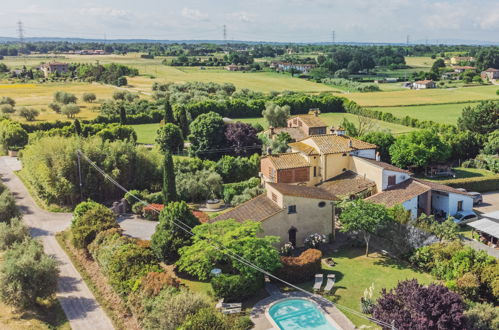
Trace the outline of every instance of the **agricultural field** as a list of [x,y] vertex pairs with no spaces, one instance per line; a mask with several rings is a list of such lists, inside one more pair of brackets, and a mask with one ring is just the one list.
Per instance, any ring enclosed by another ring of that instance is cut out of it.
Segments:
[[491,84],[485,86],[454,88],[439,88],[431,89],[378,92],[364,93],[353,93],[345,94],[344,96],[358,103],[359,105],[367,107],[393,107],[407,105],[429,105],[434,104],[457,103],[494,99],[499,99],[499,95],[495,94],[499,87]]
[[[47,83],[45,84],[4,84],[0,85],[0,97],[4,96],[13,98],[16,102],[16,106],[24,106],[36,109],[40,111],[40,115],[36,120],[37,122],[44,121],[67,120],[66,116],[56,113],[48,108],[48,104],[52,102],[54,93],[58,91],[63,91],[71,93],[77,96],[79,100],[77,104],[81,107],[81,111],[77,116],[78,119],[89,120],[94,118],[98,115],[99,99],[110,99],[117,88],[111,86],[103,85],[95,83],[91,84],[85,83]],[[81,101],[82,94],[88,92],[94,93],[97,97],[97,101],[93,103],[88,103]],[[16,120],[23,121],[25,119],[15,116]]]
[[442,104],[428,105],[398,106],[400,107],[375,107],[370,109],[378,111],[389,112],[398,117],[410,116],[419,120],[431,120],[438,123],[447,124],[456,124],[458,119],[461,115],[463,108],[467,106],[474,106],[478,104],[477,102],[472,102],[470,103]]

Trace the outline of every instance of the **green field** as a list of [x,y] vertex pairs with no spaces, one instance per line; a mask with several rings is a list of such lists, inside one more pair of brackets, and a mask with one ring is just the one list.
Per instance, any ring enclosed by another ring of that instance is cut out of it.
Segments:
[[159,123],[154,123],[152,124],[146,124],[132,125],[133,129],[136,131],[137,135],[137,142],[143,144],[155,144],[156,134],[158,129],[160,125]]
[[[356,124],[359,122],[356,115],[348,113],[324,113],[319,116],[330,128],[332,126],[337,127],[340,125],[344,118]],[[410,127],[405,126],[372,119],[371,121],[374,123],[373,130],[388,130],[395,134],[406,133],[417,129]],[[251,124],[258,123],[265,128],[268,126],[264,118],[260,117],[261,118],[238,118],[233,120],[235,120]]]
[[421,120],[429,120],[440,123],[447,124],[456,124],[458,119],[461,115],[463,108],[467,106],[474,106],[479,103],[474,102],[472,103],[448,104],[428,105],[420,106],[422,105],[412,106],[386,107],[380,107],[370,108],[373,110],[393,113],[392,114],[397,117],[402,117],[409,116]]
[[385,107],[393,107],[403,105],[424,105],[450,103],[467,102],[491,99],[499,99],[499,95],[495,94],[499,87],[491,84],[486,86],[456,88],[441,88],[418,90],[410,90],[363,93],[353,93],[345,94],[344,96],[356,102],[361,106],[372,107],[384,106]]
[[[483,177],[494,176],[494,173],[488,170],[484,169],[468,168],[461,167],[452,168],[456,175],[455,179],[470,178],[476,178]],[[449,180],[455,178],[449,177],[427,178],[422,175],[417,176],[426,179],[430,181],[444,181]]]
[[[382,288],[392,288],[396,286],[399,281],[416,278],[420,283],[427,284],[436,281],[431,275],[413,270],[405,263],[375,253],[371,253],[369,257],[365,257],[364,250],[348,248],[343,248],[331,255],[325,255],[332,257],[336,264],[334,267],[323,266],[324,276],[329,273],[335,274],[336,280],[332,295],[326,296],[338,305],[336,306],[344,312],[347,317],[358,327],[365,325],[374,325],[365,319],[342,310],[342,305],[360,312],[360,297],[363,296],[364,290],[368,288],[374,283],[375,298],[378,298]],[[312,291],[313,281],[300,286],[307,290]]]

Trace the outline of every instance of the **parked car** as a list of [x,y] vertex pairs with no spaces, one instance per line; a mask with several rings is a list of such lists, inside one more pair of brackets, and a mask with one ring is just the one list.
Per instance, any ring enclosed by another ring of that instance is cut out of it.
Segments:
[[463,224],[477,220],[478,220],[478,216],[475,212],[471,211],[460,211],[453,216],[453,221],[457,224]]
[[479,205],[483,202],[483,198],[481,193],[477,192],[468,192],[473,198],[473,205]]
[[462,192],[467,192],[467,190],[463,188],[456,188],[456,190],[458,190]]

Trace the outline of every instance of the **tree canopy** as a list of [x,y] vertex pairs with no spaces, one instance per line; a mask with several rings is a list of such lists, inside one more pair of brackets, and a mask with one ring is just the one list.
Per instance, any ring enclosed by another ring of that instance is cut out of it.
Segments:
[[223,119],[219,114],[212,112],[199,115],[189,126],[190,131],[189,140],[191,142],[191,146],[190,150],[193,155],[208,158],[212,158],[217,155],[217,150],[223,147],[225,143],[225,137],[223,133],[225,128]]
[[165,152],[168,150],[175,153],[183,150],[184,142],[182,132],[178,126],[170,122],[169,122],[159,128],[157,132],[156,142],[161,150]]
[[475,106],[467,106],[463,109],[461,117],[458,120],[458,127],[462,130],[467,130],[482,134],[487,134],[499,129],[499,101],[491,101],[483,101]]
[[280,106],[274,103],[267,103],[265,109],[262,113],[262,115],[267,121],[269,126],[278,127],[287,127],[287,120],[290,115],[290,106],[286,105]]

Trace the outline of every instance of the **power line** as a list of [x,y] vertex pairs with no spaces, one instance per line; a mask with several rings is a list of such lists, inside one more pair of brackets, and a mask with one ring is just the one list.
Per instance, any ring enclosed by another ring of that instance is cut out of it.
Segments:
[[24,30],[22,21],[18,21],[17,24],[17,29],[19,40],[21,44],[24,44]]
[[[315,294],[286,281],[272,274],[249,261],[237,254],[231,251],[221,243],[207,237],[201,237],[222,253],[229,257],[238,261],[247,266],[256,270],[261,273],[270,277],[309,296],[313,299],[320,300],[328,304],[335,306],[360,317],[364,318],[377,324],[383,326],[396,330],[393,321],[391,324],[365,315],[362,313],[345,306],[334,303],[319,294]],[[124,192],[127,193],[145,206],[150,206],[156,214],[160,214],[160,211],[145,201],[132,194],[125,188],[110,176],[90,159],[80,150],[76,152],[81,155],[90,165],[112,183]],[[180,229],[191,236],[195,235],[192,231],[193,228],[178,219],[174,219],[173,224]]]
[[227,28],[225,24],[223,26],[223,40],[226,41],[227,39]]

